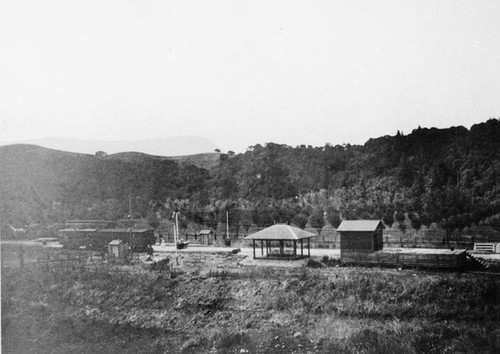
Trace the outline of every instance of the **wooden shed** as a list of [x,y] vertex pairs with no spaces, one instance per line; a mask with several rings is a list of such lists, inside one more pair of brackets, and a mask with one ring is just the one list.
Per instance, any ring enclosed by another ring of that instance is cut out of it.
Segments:
[[108,245],[108,258],[113,261],[126,259],[126,258],[128,254],[128,244],[121,240],[112,240]]
[[107,252],[107,248],[109,243],[114,240],[120,240],[126,243],[131,243],[134,252],[145,252],[148,244],[151,245],[155,243],[154,230],[149,228],[122,228],[118,229],[64,229],[60,231],[60,241],[66,249],[84,249],[102,252]]
[[383,234],[384,224],[379,220],[344,220],[337,229],[337,231],[340,235],[340,242],[341,256],[343,252],[372,252],[384,249],[383,248]]
[[101,229],[96,232],[95,247],[96,250],[105,247],[110,242],[114,240],[121,240],[127,243],[131,243],[132,251],[135,252],[146,252],[147,246],[155,244],[154,230],[150,228],[121,228],[117,229]]
[[93,228],[67,228],[59,231],[60,236],[59,240],[63,247],[69,249],[92,249],[94,245],[93,244],[93,240],[95,236],[97,229]]
[[427,249],[409,249],[395,248],[383,249],[383,234],[384,224],[379,220],[344,220],[336,231],[340,234],[341,262],[345,264],[370,265],[397,266],[448,269],[465,269],[466,255],[465,250]]
[[214,231],[210,229],[201,229],[195,236],[196,240],[203,244],[207,245],[212,244],[213,241],[215,237]]

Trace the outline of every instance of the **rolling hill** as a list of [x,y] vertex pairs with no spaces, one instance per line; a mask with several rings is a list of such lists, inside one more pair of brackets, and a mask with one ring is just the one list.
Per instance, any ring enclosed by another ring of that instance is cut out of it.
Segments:
[[55,150],[73,152],[93,155],[98,151],[102,151],[108,154],[116,154],[131,151],[156,156],[183,156],[214,152],[214,150],[218,148],[217,145],[208,139],[195,136],[175,136],[158,139],[139,140],[121,141],[106,141],[58,138],[57,137],[8,143],[4,143],[0,142],[0,146],[21,144],[22,145],[35,145]]
[[214,225],[224,221],[226,211],[230,210],[233,224],[268,226],[278,222],[321,228],[326,221],[334,225],[341,219],[382,219],[386,225],[417,228],[435,223],[451,232],[483,222],[500,230],[500,119],[492,119],[470,127],[451,127],[446,129],[418,128],[408,135],[399,134],[370,139],[363,145],[290,146],[272,143],[252,146],[243,154],[210,153],[170,157],[134,152],[95,155],[66,152],[30,145],[11,145],[0,147],[0,219],[18,228],[30,224],[49,225],[69,219],[115,219],[125,217],[129,212],[129,200],[135,217],[147,218],[157,223],[158,207],[150,201],[161,200],[179,201],[182,206],[183,221]]

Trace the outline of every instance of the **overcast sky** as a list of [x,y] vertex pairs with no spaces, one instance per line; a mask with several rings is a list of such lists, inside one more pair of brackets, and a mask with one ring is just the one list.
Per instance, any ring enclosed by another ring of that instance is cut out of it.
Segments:
[[361,144],[371,137],[395,134],[399,130],[409,134],[417,126],[442,128],[459,125],[467,127],[500,116],[500,1],[419,0],[367,1],[219,0],[181,1],[155,0],[58,0],[0,0],[0,141],[17,141],[51,136],[97,140],[135,140],[184,135],[208,137],[224,150],[243,151],[251,144],[274,142],[292,145]]

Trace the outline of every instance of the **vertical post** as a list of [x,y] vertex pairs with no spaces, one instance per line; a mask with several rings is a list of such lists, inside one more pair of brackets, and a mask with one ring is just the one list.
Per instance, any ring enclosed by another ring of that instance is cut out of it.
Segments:
[[308,257],[310,257],[310,238],[308,238]]
[[301,257],[303,257],[303,239],[299,240],[301,241]]
[[296,245],[297,241],[295,239],[294,242],[294,258],[297,258],[297,243]]
[[176,261],[177,265],[179,265],[178,258],[177,249],[178,235],[179,231],[178,222],[178,213],[176,210],[175,215],[175,221],[176,231],[175,236],[176,240],[175,241],[175,245]]
[[261,254],[263,257],[263,245],[264,241],[262,239],[261,241]]
[[256,258],[255,251],[255,240],[253,240],[253,258],[255,259]]
[[21,246],[19,249],[19,262],[21,267],[24,267],[24,248]]
[[229,238],[229,225],[228,212],[226,209],[226,240],[230,239]]
[[131,260],[133,260],[133,253],[132,236],[132,229],[130,221],[131,219],[131,199],[129,194],[129,213],[128,217],[129,221],[129,234],[130,252]]

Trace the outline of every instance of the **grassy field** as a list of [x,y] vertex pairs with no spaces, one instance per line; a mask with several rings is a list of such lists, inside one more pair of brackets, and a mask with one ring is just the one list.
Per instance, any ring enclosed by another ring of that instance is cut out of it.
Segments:
[[[60,270],[32,266],[28,263],[23,267],[2,267],[2,353],[9,353],[312,353],[496,353],[500,351],[500,278],[463,273],[446,273],[370,268],[279,269],[275,268],[245,267],[235,271],[200,272],[207,265],[200,262],[199,269],[180,270],[178,276],[172,277],[167,273],[144,272],[111,274],[68,269]],[[210,261],[236,265],[239,256],[229,254],[217,257],[210,255]]]

